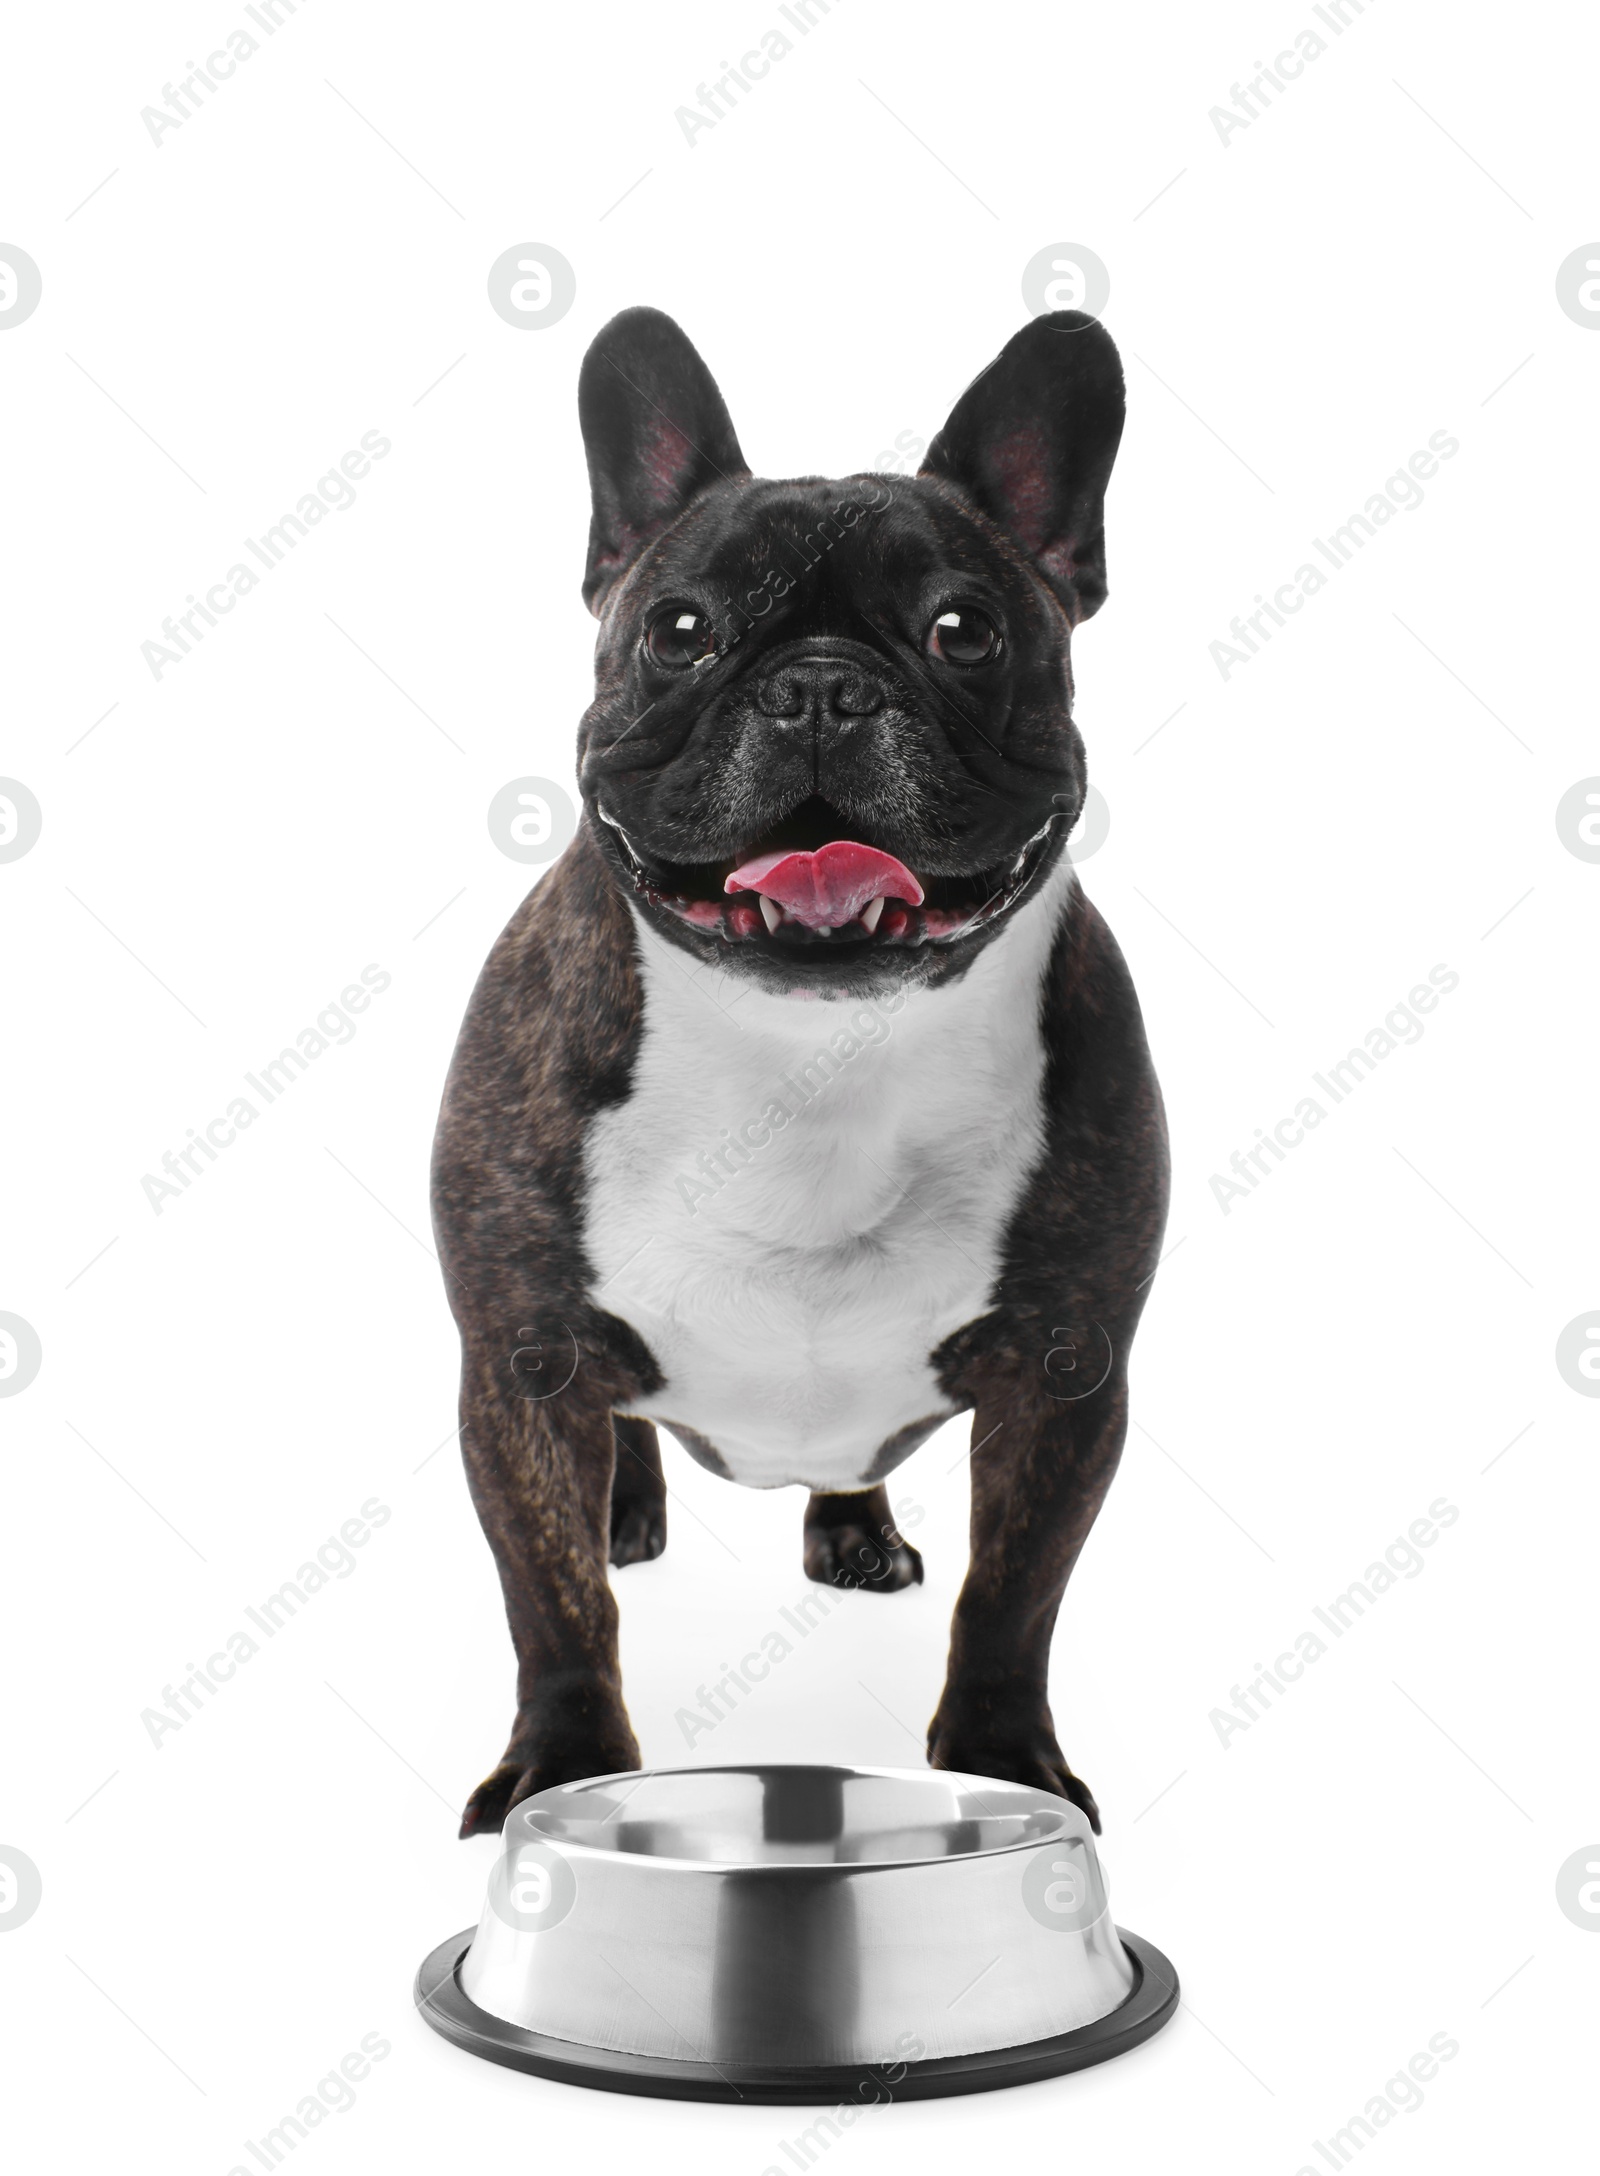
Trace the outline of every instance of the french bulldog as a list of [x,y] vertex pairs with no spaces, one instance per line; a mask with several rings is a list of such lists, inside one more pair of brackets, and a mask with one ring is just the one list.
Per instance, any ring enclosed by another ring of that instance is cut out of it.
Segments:
[[709,1469],[747,1487],[805,1486],[804,1567],[811,1579],[889,1593],[922,1578],[921,1559],[898,1532],[883,1482],[945,1420],[971,1411],[971,1548],[927,1752],[933,1766],[1028,1783],[1098,1811],[1059,1748],[1046,1690],[1052,1633],[1064,1589],[1116,1469],[1126,1429],[1128,1352],[1158,1258],[1169,1184],[1164,1114],[1128,969],[1065,852],[1085,794],[1085,753],[1073,718],[1072,633],[1105,599],[1104,496],[1125,419],[1121,364],[1102,325],[1070,310],[1033,319],[962,394],[917,474],[767,481],[751,476],[717,385],[675,322],[644,307],[617,316],[588,349],[578,393],[594,503],[583,594],[599,622],[595,698],[580,724],[578,832],[495,944],[468,1007],[444,1094],[433,1165],[434,1230],[462,1345],[461,1439],[469,1485],[501,1578],[518,1667],[517,1712],[504,1758],[468,1800],[460,1833],[492,1831],[531,1792],[641,1764],[619,1680],[617,1607],[607,1569],[656,1557],[667,1539],[659,1426]]

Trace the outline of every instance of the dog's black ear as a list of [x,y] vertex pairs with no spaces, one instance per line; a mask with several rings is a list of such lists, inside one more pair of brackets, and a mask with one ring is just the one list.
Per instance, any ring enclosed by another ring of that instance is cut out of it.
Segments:
[[583,599],[598,614],[608,590],[644,546],[674,521],[700,490],[720,479],[748,474],[724,401],[703,361],[676,323],[658,310],[638,306],[616,316],[597,334],[584,359],[579,382],[579,415],[587,453],[593,508]]
[[922,472],[957,484],[989,518],[1025,548],[1057,594],[1074,623],[1091,615],[1106,598],[1104,496],[1122,432],[1125,412],[1123,375],[1115,345],[1098,320],[1073,310],[1040,316],[1017,334],[967,389],[929,448]]

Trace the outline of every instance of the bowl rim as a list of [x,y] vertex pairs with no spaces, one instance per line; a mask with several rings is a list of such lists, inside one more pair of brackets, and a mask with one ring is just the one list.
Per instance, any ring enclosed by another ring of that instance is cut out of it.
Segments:
[[[726,1761],[714,1763],[661,1766],[578,1779],[555,1785],[520,1802],[507,1817],[502,1852],[538,1842],[577,1862],[747,1878],[784,1872],[830,1880],[866,1872],[902,1872],[1002,1858],[1058,1845],[1073,1816],[1084,1832],[1072,1840],[1084,1843],[1098,1866],[1098,1855],[1086,1815],[1076,1804],[1025,1784],[958,1771],[818,1762]],[[936,1779],[1028,1795],[1039,1802],[1038,1811],[1057,1815],[1056,1831],[967,1852],[943,1854],[936,1858],[853,1859],[844,1861],[686,1858],[608,1848],[541,1831],[512,1838],[509,1823],[521,1814],[533,1825],[544,1798],[629,1781],[638,1786],[661,1777],[768,1774],[775,1771],[804,1772],[853,1778],[881,1778],[918,1783]]]

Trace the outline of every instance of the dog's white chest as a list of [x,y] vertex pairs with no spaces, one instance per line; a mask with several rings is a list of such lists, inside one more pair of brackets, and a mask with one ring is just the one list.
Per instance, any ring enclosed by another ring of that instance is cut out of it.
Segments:
[[1025,904],[961,982],[873,1005],[775,999],[732,976],[711,976],[641,925],[644,1022],[631,1096],[590,1128],[585,1233],[595,1305],[629,1322],[653,1353],[665,1381],[637,1409],[714,1447],[732,1478],[747,1485],[851,1489],[875,1479],[874,1462],[899,1433],[952,1410],[929,1362],[940,1342],[989,1306],[1006,1228],[1042,1144],[1043,1057],[1038,992],[1070,870]]

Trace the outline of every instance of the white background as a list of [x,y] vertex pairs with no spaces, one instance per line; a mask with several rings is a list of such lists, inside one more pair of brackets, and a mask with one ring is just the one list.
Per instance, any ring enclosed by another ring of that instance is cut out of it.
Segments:
[[[776,4],[548,12],[311,1],[158,150],[139,110],[246,19],[241,2],[13,16],[0,233],[41,265],[41,307],[0,341],[5,447],[5,741],[0,763],[44,808],[39,845],[0,871],[9,1084],[0,1301],[43,1340],[38,1380],[3,1405],[5,1759],[0,1838],[41,1868],[41,1908],[0,1942],[8,2127],[20,2165],[226,2172],[369,2032],[393,2051],[292,2156],[297,2170],[601,2164],[761,2172],[815,2116],[592,2096],[476,2063],[428,2033],[409,2006],[417,1960],[477,1913],[494,1846],[454,1841],[459,1806],[502,1749],[514,1686],[498,1591],[453,1449],[455,1339],[426,1239],[429,1134],[458,1019],[483,955],[534,874],[495,850],[486,804],[519,775],[570,779],[593,630],[578,596],[588,515],[574,394],[582,349],[616,309],[649,301],[677,315],[711,362],[758,474],[855,471],[906,431],[923,438],[1023,318],[1022,266],[1057,241],[1102,257],[1131,398],[1109,513],[1111,602],[1076,641],[1080,720],[1112,827],[1085,880],[1131,959],[1173,1120],[1173,1243],[1140,1334],[1129,1453],[1063,1611],[1052,1690],[1064,1747],[1099,1795],[1117,1915],[1177,1962],[1185,2009],[1131,2058],[1020,2092],[880,2111],[826,2148],[827,2164],[970,2169],[977,2160],[1293,2173],[1438,2032],[1460,2053],[1362,2155],[1384,2169],[1548,2164],[1589,2108],[1597,1938],[1557,1909],[1556,1869],[1600,1834],[1594,1731],[1595,1408],[1558,1375],[1556,1336],[1600,1300],[1593,1242],[1594,867],[1562,847],[1555,804],[1594,772],[1594,334],[1557,308],[1556,267],[1595,235],[1592,27],[1581,12],[1377,1],[1250,127],[1221,144],[1207,111],[1315,19],[1308,4],[1125,11],[838,2],[731,117],[687,146],[673,109],[780,19]],[[952,1424],[895,1477],[930,1575],[919,1592],[847,1603],[696,1755],[917,1762],[964,1558],[965,1424]],[[800,1494],[735,1491],[668,1447],[669,1553],[619,1576],[627,1695],[647,1763],[684,1757],[674,1711],[800,1594]],[[139,648],[372,429],[393,441],[359,493],[157,684]],[[370,961],[394,978],[358,1027],[157,1217],[140,1185]],[[1224,682],[1207,648],[1440,429],[1460,453],[1262,653]],[[139,1716],[372,1496],[393,1516],[307,1610],[157,1751]],[[1208,1182],[1439,962],[1460,986],[1315,1134],[1225,1216]],[[1210,1715],[1441,1495],[1460,1519],[1273,1711],[1223,1748]],[[486,303],[489,263],[524,240],[565,253],[578,299],[559,325],[513,330]]]

